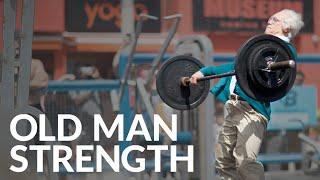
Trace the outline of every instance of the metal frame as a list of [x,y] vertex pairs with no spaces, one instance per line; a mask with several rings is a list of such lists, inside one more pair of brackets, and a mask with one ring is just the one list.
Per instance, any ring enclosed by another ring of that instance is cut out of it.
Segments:
[[[199,121],[199,125],[200,153],[201,151],[200,160],[201,164],[200,165],[200,173],[201,179],[215,179],[214,166],[214,149],[213,151],[214,143],[214,137],[212,137],[212,124],[214,115],[213,108],[213,100],[208,98],[203,104],[200,109],[200,115],[201,115],[200,119],[204,119],[203,121]],[[204,47],[203,51],[204,55],[203,59],[204,59],[206,65],[212,65],[212,46],[211,42],[207,37],[203,36],[192,36],[188,38],[195,40],[200,43],[202,47]],[[132,62],[137,64],[141,63],[154,62],[153,57],[157,58],[157,55],[153,56],[145,57],[141,54],[135,54],[138,56],[134,56]],[[121,111],[122,112],[129,116],[130,114],[128,110],[131,112],[135,111],[131,108],[125,107],[124,104],[130,105],[124,100],[120,103],[122,104]],[[119,71],[121,75],[124,71],[124,68],[126,64],[126,57],[122,56],[120,60],[119,67]],[[163,58],[158,61],[161,62],[167,59],[169,55],[163,54]],[[144,89],[142,85],[139,85],[139,90]],[[128,99],[128,91],[126,94]],[[147,113],[150,114],[151,110]],[[138,83],[141,84],[141,82]]]
[[142,30],[143,22],[148,19],[156,20],[158,19],[157,17],[145,14],[140,14],[139,17],[139,19],[137,23],[134,35],[134,38],[132,42],[130,51],[129,52],[128,59],[124,75],[120,77],[122,77],[120,83],[121,81],[121,86],[119,92],[119,100],[121,103],[125,87],[126,85],[130,75],[130,73],[132,70],[132,64],[134,53],[136,52],[136,48],[138,40]]
[[[131,71],[131,65],[135,63],[135,55],[134,57],[135,50],[142,26],[142,23],[145,18],[156,20],[157,18],[153,16],[141,14],[137,26],[135,38],[130,52],[128,56],[120,56],[119,69],[119,74],[122,78],[121,83],[122,87],[120,89],[119,95],[120,109],[119,107],[121,113],[124,114],[125,119],[124,124],[124,134],[128,133],[131,123],[132,118],[135,113],[135,108],[130,107],[129,101],[129,92],[128,87],[126,82]],[[164,56],[165,52],[171,41],[176,31],[179,21],[180,23],[181,14],[174,15],[165,17],[165,19],[173,19],[175,20],[170,31],[169,32],[164,44],[163,44],[161,49],[157,56],[151,62],[153,63],[151,71],[148,73],[155,73],[156,68],[162,60]],[[124,141],[120,143],[120,149],[121,151],[131,144],[131,142]],[[143,89],[148,90],[145,86]],[[149,98],[149,94],[145,96]],[[140,86],[140,91],[143,86]],[[151,112],[149,108],[149,113]],[[153,79],[150,79],[149,82]],[[155,75],[151,75],[152,77]],[[148,91],[143,91],[146,92]]]
[[[30,76],[32,56],[33,25],[34,13],[34,8],[35,0],[23,0],[22,3],[21,30],[16,28],[17,0],[4,0],[4,14],[3,35],[4,49],[3,58],[1,64],[1,72],[0,93],[1,98],[0,105],[0,113],[2,116],[8,123],[4,126],[5,130],[1,131],[9,134],[1,137],[7,137],[9,141],[8,144],[11,147],[19,143],[12,138],[7,127],[9,127],[10,121],[15,115],[25,113],[37,116],[42,113],[41,111],[28,105],[29,92]],[[52,172],[52,153],[48,153],[47,156],[49,172],[48,173],[47,179],[58,179],[58,175]],[[29,157],[28,151],[24,154],[28,159],[30,168],[32,171],[32,176],[38,176],[35,171],[36,161]],[[25,134],[27,130],[27,123],[21,121],[21,125],[17,129],[21,134]],[[48,120],[46,118],[46,132],[50,135],[52,134],[50,125]],[[7,179],[26,178],[16,174],[10,174],[12,176]],[[6,161],[9,164],[14,162],[11,158]],[[19,54],[16,58],[16,51],[19,47]],[[32,142],[26,142],[26,145],[34,143]],[[10,148],[4,152],[10,152]],[[47,144],[52,145],[52,141]]]
[[107,91],[118,90],[120,87],[120,81],[118,80],[104,79],[106,80],[93,80],[95,81],[89,80],[85,80],[65,81],[50,81],[48,87],[47,91],[54,91],[61,92],[71,90],[69,89],[76,90],[86,90],[103,91]]
[[[212,123],[214,122],[214,106],[212,98],[208,98],[200,105],[199,112],[199,125],[198,129],[199,139],[200,171],[200,179],[215,179],[215,168],[214,147],[215,141],[214,143],[215,138],[213,135],[212,131],[215,132],[215,129],[212,129],[213,127]],[[212,58],[213,50],[213,46],[210,39],[206,36],[202,35],[193,35],[191,36],[187,36],[181,39],[178,44],[184,41],[192,41],[198,43],[203,54],[201,59],[204,62],[205,66],[209,66],[213,64]],[[210,85],[213,85],[212,81]]]
[[176,32],[182,16],[181,14],[174,14],[176,15],[172,15],[164,17],[164,20],[173,20],[173,22],[171,26],[167,36],[159,52],[152,62],[151,69],[148,74],[148,78],[146,82],[146,88],[149,89],[152,84],[153,79],[155,72],[159,66],[169,45],[173,38]]
[[1,152],[7,152],[5,153],[1,153],[0,156],[4,163],[1,163],[1,168],[4,172],[0,174],[4,174],[8,177],[2,177],[5,179],[9,179],[13,177],[8,174],[8,164],[14,163],[10,156],[10,150],[17,142],[10,134],[9,130],[10,124],[10,119],[12,119],[14,111],[14,64],[14,58],[15,54],[14,47],[14,34],[15,28],[16,8],[17,4],[16,0],[5,0],[3,8],[4,10],[3,36],[3,56],[1,59],[1,69],[0,92],[0,114],[3,120],[3,124],[1,130],[1,137],[0,135],[1,142],[6,142],[7,146],[6,145],[0,146]]
[[[235,59],[235,54],[227,53],[229,54],[219,54],[215,53],[215,54],[210,56],[211,61],[217,63],[222,63],[233,62]],[[133,62],[136,63],[148,63],[152,62],[152,58],[153,59],[158,55],[155,53],[136,53],[133,58]],[[320,63],[320,54],[302,54],[300,55],[299,55],[296,61],[298,62],[296,63]],[[162,61],[164,61],[174,56],[172,55],[174,54],[165,53],[167,54],[164,54]],[[128,56],[122,53],[122,57],[125,58]]]

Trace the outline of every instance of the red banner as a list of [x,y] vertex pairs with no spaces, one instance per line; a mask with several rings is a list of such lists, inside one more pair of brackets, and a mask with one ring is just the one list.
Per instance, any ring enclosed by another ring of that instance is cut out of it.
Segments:
[[197,31],[209,30],[212,31],[261,31],[265,28],[267,20],[270,16],[279,11],[283,9],[291,9],[302,14],[305,22],[304,32],[313,32],[313,0],[193,0],[194,10],[194,29]]

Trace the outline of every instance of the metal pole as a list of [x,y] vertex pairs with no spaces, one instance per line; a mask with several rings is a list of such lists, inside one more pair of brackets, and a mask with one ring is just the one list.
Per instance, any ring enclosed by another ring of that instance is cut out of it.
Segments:
[[14,78],[15,68],[14,70],[15,64],[15,52],[14,37],[16,18],[16,0],[4,0],[4,13],[3,36],[4,47],[3,52],[3,60],[1,63],[2,70],[1,71],[2,75],[1,76],[0,92],[1,98],[0,104],[1,106],[0,110],[7,110],[3,113],[11,116],[14,110]]
[[121,81],[120,80],[121,86],[119,92],[119,102],[121,102],[125,88],[131,72],[132,63],[134,54],[136,50],[137,42],[141,33],[142,29],[143,21],[147,19],[151,19],[156,20],[159,18],[153,16],[144,14],[140,14],[139,17],[139,19],[137,23],[136,28],[134,35],[134,38],[132,43],[131,48],[129,52],[127,64],[124,75],[122,76]]
[[181,14],[174,14],[176,15],[172,15],[164,17],[165,20],[169,20],[173,19],[174,21],[168,33],[168,35],[160,50],[159,54],[156,56],[152,62],[151,69],[149,72],[147,81],[146,82],[146,89],[151,89],[153,78],[154,80],[154,74],[159,65],[160,64],[165,52],[166,52],[167,49],[177,30],[178,26],[182,16]]
[[[127,34],[131,34],[131,36],[134,32],[134,19],[135,15],[134,10],[135,10],[134,5],[134,0],[121,0],[121,32],[123,36],[123,37]],[[124,52],[129,52],[130,48],[129,47],[126,49],[124,49]]]
[[[214,103],[214,97],[212,98],[207,98],[203,104],[204,106],[205,111],[204,116],[204,121],[200,120],[199,124],[200,146],[200,152],[203,152],[200,156],[200,160],[202,161],[200,164],[200,171],[201,179],[215,179],[215,157],[214,153],[215,139],[215,133],[211,133],[216,131],[213,126],[214,120],[214,110],[215,112]],[[207,66],[212,65],[213,46],[210,39],[208,37],[204,36],[199,37],[200,41],[199,42],[203,44],[204,49],[204,53],[205,65]],[[211,85],[213,85],[213,82],[211,82]]]
[[34,0],[25,0],[23,5],[22,24],[22,28],[20,32],[18,34],[21,43],[20,46],[20,55],[17,60],[18,60],[18,68],[19,70],[17,82],[17,104],[18,108],[22,108],[27,106],[28,104],[29,93],[30,77],[31,68],[32,54],[32,49],[33,31],[34,9]]
[[[197,126],[197,132],[198,136],[197,139],[198,141],[196,142],[199,146],[199,160],[195,165],[199,164],[200,178],[206,180],[210,179],[211,180],[215,179],[215,165],[214,167],[215,161],[214,154],[215,134],[215,130],[213,125],[214,119],[214,101],[212,97],[207,97],[205,101],[199,106],[198,111],[198,115]],[[202,52],[199,58],[206,66],[212,65],[213,46],[210,39],[206,36],[202,35],[189,35],[179,40],[177,44],[181,44],[184,42],[198,42],[201,50],[202,48]]]
[[[130,46],[126,46],[122,51],[121,53],[127,54],[133,54],[133,52],[131,52],[135,50],[136,43],[134,40],[135,39],[138,37],[134,36],[134,24],[135,20],[134,18],[135,16],[134,0],[121,0],[121,33],[124,38],[129,33],[131,38],[133,37],[133,41],[132,39],[130,39]],[[130,65],[130,55],[128,57],[128,64],[126,68],[125,73],[120,82],[121,84],[122,82],[121,87],[119,93],[119,101],[120,103],[123,95],[125,84],[124,85],[122,81],[125,81],[126,82],[129,71],[128,65]]]
[[9,128],[11,119],[13,115],[14,109],[14,59],[15,55],[14,42],[14,35],[16,19],[16,10],[17,4],[16,0],[4,0],[3,13],[4,17],[3,26],[3,56],[1,59],[1,68],[0,91],[0,114],[3,121],[0,130],[0,139],[2,143],[2,146],[0,146],[0,159],[1,157],[0,165],[1,163],[0,169],[1,179],[11,179],[12,175],[10,176],[9,172],[9,168],[10,164],[14,162],[10,157],[10,149],[14,146],[15,142],[10,133]]
[[[215,158],[214,154],[215,136],[215,130],[213,125],[214,119],[214,98],[209,97],[199,106],[199,119],[198,123],[199,123],[198,131],[199,135],[200,169],[200,179],[215,179]],[[190,40],[197,42],[202,46],[203,52],[203,59],[206,66],[212,65],[213,46],[210,39],[208,37],[201,35],[185,37],[185,40]],[[212,81],[210,85],[213,85]]]
[[144,83],[142,79],[140,78],[138,78],[137,81],[137,88],[140,98],[141,96],[141,101],[139,102],[142,102],[144,107],[145,107],[149,116],[149,118],[153,120],[153,118],[154,112],[153,107],[148,97],[149,97],[149,93],[146,90],[144,86]]
[[142,28],[143,18],[140,18],[138,22],[137,23],[136,29],[133,40],[132,45],[130,46],[131,48],[128,55],[128,59],[124,75],[121,78],[121,82],[120,80],[121,86],[119,92],[119,102],[121,102],[125,88],[127,84],[128,79],[130,74],[133,58],[137,44],[138,39],[140,35],[141,30]]

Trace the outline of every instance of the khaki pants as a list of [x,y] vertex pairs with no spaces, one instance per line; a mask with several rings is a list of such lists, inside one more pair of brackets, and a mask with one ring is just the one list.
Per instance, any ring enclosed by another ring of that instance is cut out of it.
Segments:
[[228,100],[225,105],[227,113],[223,126],[219,134],[217,146],[215,147],[216,165],[217,170],[222,180],[264,180],[264,169],[261,163],[256,161],[262,140],[265,134],[267,122],[267,119],[259,113],[254,110],[246,101]]

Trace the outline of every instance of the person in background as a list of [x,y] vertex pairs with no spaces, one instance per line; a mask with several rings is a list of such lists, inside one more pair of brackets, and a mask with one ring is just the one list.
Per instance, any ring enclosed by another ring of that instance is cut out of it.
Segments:
[[[43,112],[45,112],[45,108],[44,104],[46,88],[47,88],[49,79],[48,75],[44,68],[43,63],[38,59],[32,59],[31,64],[30,78],[29,93],[28,103],[29,105],[34,107]],[[34,139],[30,140],[28,143],[35,145],[42,145],[45,143],[39,140],[39,133],[38,131]],[[30,158],[34,157],[34,153],[30,152],[32,151],[27,151],[26,153],[26,157]],[[35,117],[34,117],[36,119],[38,126],[39,124],[39,118]],[[28,131],[30,127],[28,125]],[[52,128],[52,123],[51,126]]]
[[309,137],[310,137],[315,140],[319,142],[320,144],[320,109],[318,109],[317,112],[317,124],[312,126],[311,128],[310,126],[309,133]]
[[[72,91],[71,96],[77,106],[79,107],[82,112],[86,113],[91,116],[95,114],[101,114],[100,101],[100,99],[96,93],[92,91],[81,91],[79,92],[73,92]],[[101,79],[100,74],[98,70],[95,66],[87,65],[83,65],[85,66],[81,66],[77,69],[76,78],[78,80],[92,80]]]
[[[102,114],[101,101],[100,97],[98,92],[90,90],[81,90],[79,91],[72,91],[70,92],[70,96],[74,103],[79,114],[78,113],[79,119],[80,119],[83,126],[83,130],[80,137],[79,138],[77,144],[81,144],[88,145],[92,144],[93,140],[93,118],[94,114]],[[79,66],[76,70],[76,80],[95,80],[100,79],[100,74],[98,70],[95,66],[87,64],[85,65]],[[72,132],[72,127],[71,130]]]
[[304,84],[305,76],[303,72],[302,71],[298,71],[296,75],[295,84],[296,86],[300,86]]
[[119,67],[119,64],[121,56],[121,52],[122,54],[124,50],[128,48],[132,41],[131,34],[125,34],[124,38],[123,36],[123,41],[121,46],[120,47],[117,51],[113,59],[112,65],[114,77],[116,78],[120,78],[118,77],[119,73],[118,71]]
[[30,105],[37,108],[42,111],[45,112],[44,104],[44,100],[45,90],[47,88],[49,79],[48,76],[47,72],[45,70],[42,62],[41,61],[41,60],[36,59],[32,59],[31,66],[30,82],[29,101],[29,105]]
[[[94,114],[100,114],[108,128],[111,126],[114,118],[110,117],[112,114],[112,108],[110,95],[108,92],[100,91],[84,90],[79,91],[74,91],[69,93],[74,102],[77,108],[79,114],[79,118],[81,121],[83,126],[83,130],[81,135],[77,143],[78,144],[91,145],[89,144],[97,143],[103,146],[111,154],[113,150],[113,146],[117,143],[117,137],[113,135],[111,139],[106,138],[101,134],[101,138],[99,142],[93,142],[93,120]],[[99,71],[97,67],[93,65],[86,64],[78,67],[76,74],[76,80],[93,80],[91,81],[102,79]],[[66,78],[70,78],[73,79],[72,75],[66,75]],[[100,133],[103,133],[102,130]]]

